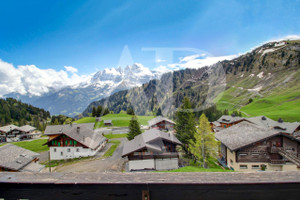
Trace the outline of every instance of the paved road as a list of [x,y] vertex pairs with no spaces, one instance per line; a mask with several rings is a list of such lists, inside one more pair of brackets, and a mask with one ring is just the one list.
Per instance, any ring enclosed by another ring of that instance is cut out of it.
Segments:
[[83,160],[79,162],[72,164],[68,164],[57,167],[55,171],[60,172],[119,172],[123,170],[126,160],[126,159],[121,157],[124,142],[128,140],[125,138],[121,138],[119,139],[115,139],[121,141],[120,145],[118,147],[112,156],[108,158],[103,159],[102,160],[100,155],[98,155],[94,158],[86,160]]

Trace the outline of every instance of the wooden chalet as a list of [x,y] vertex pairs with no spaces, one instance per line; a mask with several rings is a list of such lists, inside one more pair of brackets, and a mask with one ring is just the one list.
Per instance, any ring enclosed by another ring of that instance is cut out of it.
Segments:
[[48,142],[43,145],[48,145],[50,149],[50,159],[52,160],[71,159],[80,157],[84,157],[93,156],[99,151],[104,148],[107,141],[107,139],[101,134],[94,132],[93,127],[94,129],[94,123],[88,123],[84,124],[77,124],[65,125],[47,126],[44,134],[49,136]]
[[123,149],[122,157],[128,157],[129,163],[129,171],[140,170],[165,170],[174,169],[178,168],[178,153],[176,150],[176,146],[182,143],[172,134],[168,133],[158,130],[154,129],[150,129],[141,134],[137,136],[132,140],[125,143]]
[[113,125],[112,120],[104,120],[104,125],[107,126],[112,126]]
[[173,131],[174,129],[175,122],[167,118],[160,116],[157,117],[152,119],[148,121],[149,128],[152,129],[157,129],[165,131]]
[[[216,139],[221,142],[220,155],[219,162],[223,165],[238,171],[258,171],[262,170],[273,171],[285,171],[300,170],[300,140],[292,135],[285,132],[292,130],[285,129],[281,127],[266,127],[245,121],[238,124],[222,130],[215,134]],[[299,130],[300,124],[294,124],[295,131]]]

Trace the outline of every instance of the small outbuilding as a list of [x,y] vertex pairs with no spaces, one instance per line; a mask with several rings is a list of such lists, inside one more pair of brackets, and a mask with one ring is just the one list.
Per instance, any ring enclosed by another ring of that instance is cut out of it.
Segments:
[[104,125],[107,126],[112,126],[113,125],[112,120],[104,120]]

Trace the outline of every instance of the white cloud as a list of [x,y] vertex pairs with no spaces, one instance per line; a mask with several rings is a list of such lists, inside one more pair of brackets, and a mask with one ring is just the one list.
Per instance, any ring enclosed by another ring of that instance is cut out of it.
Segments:
[[173,69],[171,69],[165,66],[161,65],[153,69],[153,71],[163,74],[161,73],[165,73],[173,71]]
[[[167,69],[172,70],[176,70],[188,68],[201,68],[206,66],[210,66],[218,62],[225,60],[231,60],[237,57],[238,55],[219,56],[207,56],[204,54],[198,55],[200,54],[194,54],[196,55],[192,55],[184,57],[179,59],[179,63],[174,63],[166,65],[168,66],[163,66]],[[159,67],[162,68],[162,66]]]
[[[53,69],[40,69],[34,65],[22,65],[15,67],[11,64],[5,62],[0,59],[0,97],[8,93],[15,92],[25,95],[25,94],[38,96],[44,93],[49,92],[51,88],[55,89],[59,89],[66,86],[69,86],[80,83],[88,78],[88,76],[81,76],[77,74],[73,67],[68,67],[68,70],[65,66],[66,71],[64,70],[57,71]],[[72,69],[72,74],[71,76],[67,73]]]
[[77,73],[78,71],[78,69],[74,67],[70,66],[65,66],[63,67],[67,70],[66,71],[73,73]]
[[159,58],[157,59],[156,60],[157,63],[166,62],[166,60],[160,59]]

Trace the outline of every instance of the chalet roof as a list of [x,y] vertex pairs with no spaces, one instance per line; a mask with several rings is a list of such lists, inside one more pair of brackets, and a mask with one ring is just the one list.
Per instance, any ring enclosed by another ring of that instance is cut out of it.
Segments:
[[47,135],[55,135],[64,133],[70,130],[75,127],[82,127],[84,126],[88,128],[93,130],[95,123],[83,123],[79,124],[75,124],[61,125],[50,125],[46,127],[44,134]]
[[6,126],[0,127],[0,131],[7,133],[8,132],[17,128],[19,128],[19,127],[12,124]]
[[215,121],[211,123],[216,126],[220,126],[221,125],[218,121]]
[[36,130],[36,128],[32,126],[28,125],[25,125],[21,127],[18,127],[15,129],[23,132],[28,132]]
[[159,130],[154,129],[150,129],[141,134],[136,136],[133,140],[129,141],[124,144],[123,151],[122,155],[123,157],[131,153],[143,148],[148,148],[152,151],[156,152],[161,153],[164,151],[163,146],[164,148],[163,141],[163,140],[168,141],[175,144],[181,145],[181,143],[174,135],[174,134],[167,133]]
[[224,115],[220,117],[220,118],[216,121],[220,123],[224,123],[228,124],[233,123],[237,121],[244,120],[244,118],[238,116]]
[[175,122],[167,118],[161,116],[157,116],[157,117],[150,120],[148,122],[149,127],[150,127],[162,121],[166,121],[170,123],[175,124]]
[[279,131],[272,128],[266,129],[245,121],[230,127],[222,130],[216,133],[215,134],[216,139],[217,139],[230,149],[232,150],[236,150],[243,147],[258,141],[274,136],[281,133]]
[[292,122],[294,123],[286,122],[281,122],[275,121],[267,117],[263,116],[256,116],[258,117],[247,118],[245,119],[261,127],[266,128],[274,128],[281,131],[282,132],[292,134],[300,125],[300,123],[298,122]]
[[[100,144],[106,140],[106,139],[102,134],[95,131],[86,126],[74,126],[66,131],[65,131],[61,134],[64,134],[82,144],[91,149],[96,149]],[[52,138],[52,140],[49,140],[46,144],[50,142],[56,138]]]
[[18,171],[23,168],[35,159],[35,158],[39,156],[39,154],[23,148],[17,146],[12,144],[7,144],[1,147],[0,148],[0,166],[3,167],[13,170],[17,170]]
[[112,120],[104,120],[104,123],[112,123]]

